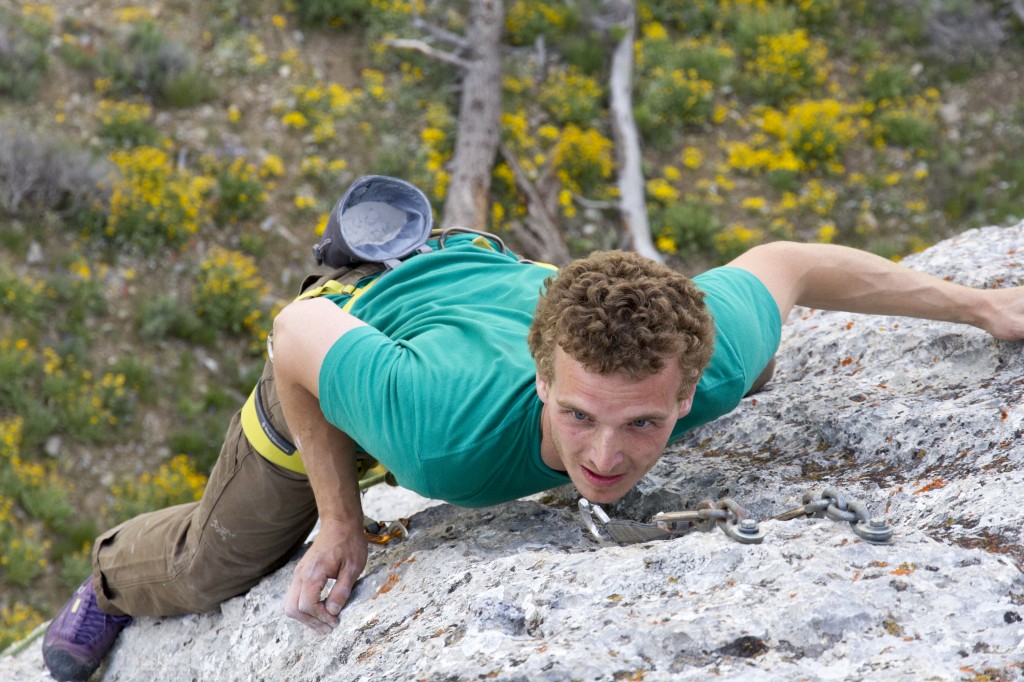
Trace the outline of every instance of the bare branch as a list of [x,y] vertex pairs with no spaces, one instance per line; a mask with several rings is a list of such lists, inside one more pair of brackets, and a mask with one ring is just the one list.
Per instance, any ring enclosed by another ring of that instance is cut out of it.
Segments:
[[455,48],[459,52],[465,52],[470,50],[472,46],[470,41],[464,37],[441,28],[417,15],[413,17],[412,22],[413,27],[430,35],[441,41],[446,43]]
[[470,69],[470,63],[463,59],[452,53],[436,49],[424,41],[417,39],[392,39],[383,41],[386,45],[400,49],[408,49],[418,51],[434,59],[457,67],[464,70]]

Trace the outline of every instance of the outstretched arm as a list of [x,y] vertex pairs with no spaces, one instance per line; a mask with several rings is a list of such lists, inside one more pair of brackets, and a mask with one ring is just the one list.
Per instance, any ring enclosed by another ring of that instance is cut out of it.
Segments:
[[[326,421],[319,404],[319,371],[326,354],[341,335],[364,324],[327,299],[311,299],[290,304],[275,318],[273,341],[275,381],[284,416],[301,456],[313,490],[320,516],[321,528],[310,548],[297,565],[285,602],[285,614],[324,633],[331,630],[338,622],[337,617],[366,563],[367,553],[355,460],[355,444],[348,436]],[[337,580],[324,602],[320,600],[321,592],[329,579]]]
[[968,324],[984,329],[997,338],[1005,340],[1024,339],[1024,287],[997,289],[977,289],[952,283],[937,277],[915,271],[873,254],[842,246],[785,242],[776,242],[755,247],[728,264],[748,270],[762,281],[773,295],[785,320],[794,305],[833,310],[914,317]]

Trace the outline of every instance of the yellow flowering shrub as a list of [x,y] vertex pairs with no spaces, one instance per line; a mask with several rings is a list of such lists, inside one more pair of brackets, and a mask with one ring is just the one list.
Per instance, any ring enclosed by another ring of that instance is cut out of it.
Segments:
[[136,399],[134,387],[130,386],[124,374],[110,371],[96,375],[73,355],[62,355],[50,346],[42,349],[43,363],[42,392],[59,416],[62,429],[75,439],[87,442],[103,442],[114,437],[133,411]]
[[11,604],[0,606],[0,652],[13,643],[21,640],[39,625],[48,618],[30,605],[20,601],[15,601]]
[[215,223],[222,226],[261,216],[268,197],[262,178],[264,171],[271,171],[276,167],[273,161],[261,168],[241,155],[230,159],[218,159],[208,155],[202,159],[202,164],[207,174],[214,179],[210,199],[210,212]]
[[824,43],[810,37],[806,29],[801,28],[776,35],[766,35],[758,38],[755,52],[744,62],[743,73],[749,90],[758,98],[772,104],[780,104],[809,93],[828,79],[828,50]]
[[111,511],[116,521],[124,520],[146,512],[170,506],[200,500],[208,478],[196,469],[189,457],[183,454],[176,456],[153,472],[145,472],[136,479],[125,479],[110,488],[115,502]]
[[116,146],[123,147],[141,145],[156,145],[160,139],[160,134],[150,122],[152,115],[152,107],[147,104],[103,99],[99,103],[96,113],[98,124],[97,134]]
[[109,157],[119,172],[109,181],[111,196],[106,221],[100,237],[114,244],[136,248],[148,254],[157,252],[165,248],[181,246],[199,230],[205,218],[205,199],[211,185],[210,179],[175,168],[171,160],[163,150],[151,147],[139,147],[134,149],[112,152]]
[[750,227],[740,223],[733,223],[718,233],[714,238],[715,248],[722,261],[728,261],[743,253],[752,247],[763,242],[764,234],[760,228]]
[[614,170],[613,147],[612,141],[592,128],[583,129],[571,124],[563,128],[562,135],[552,152],[557,176],[565,188],[584,194],[590,193],[600,184],[612,176]]
[[0,311],[6,315],[12,320],[17,320],[23,323],[43,320],[52,310],[55,293],[45,280],[30,278],[0,270]]
[[644,40],[637,42],[634,47],[637,73],[637,89],[640,94],[635,103],[635,117],[639,128],[648,141],[659,144],[671,140],[673,132],[686,125],[699,125],[710,121],[715,111],[715,94],[717,89],[728,82],[734,69],[735,55],[730,47],[709,37],[676,39],[670,36],[661,23],[653,22],[642,26]]
[[806,172],[821,169],[833,174],[842,174],[843,168],[839,161],[841,154],[869,123],[860,115],[860,108],[831,99],[819,100],[806,100],[793,104],[784,111],[771,108],[763,109],[759,125],[760,131],[748,140],[725,143],[729,167],[754,174],[762,172],[782,171],[792,173]]
[[422,186],[427,195],[437,200],[443,199],[447,193],[447,186],[450,179],[448,163],[454,150],[454,144],[456,123],[455,119],[447,107],[440,103],[433,103],[428,106],[425,118],[427,124],[420,133],[421,151],[425,156],[423,167],[429,180]]
[[505,17],[506,30],[510,43],[514,45],[532,45],[539,35],[552,37],[563,31],[570,30],[578,25],[578,19],[572,15],[568,4],[547,2],[540,0],[513,0],[507,7]]
[[557,123],[562,125],[571,124],[587,126],[602,115],[603,105],[602,101],[604,90],[595,78],[581,73],[577,68],[571,66],[566,69],[554,70],[540,89],[539,101]]
[[52,541],[40,538],[38,525],[19,524],[20,528],[0,528],[0,541],[5,547],[3,554],[0,554],[0,575],[3,583],[24,587],[44,573],[49,564],[49,553],[52,548]]
[[845,104],[834,99],[806,100],[790,106],[784,112],[768,108],[764,113],[761,124],[763,130],[776,138],[801,161],[802,170],[812,170],[837,159],[853,139],[867,126],[867,122],[859,116],[861,110],[855,105]]
[[365,70],[363,75],[368,84],[367,89],[348,89],[336,83],[327,83],[319,82],[310,86],[296,85],[292,87],[292,98],[288,101],[281,101],[275,104],[275,109],[281,116],[281,123],[287,128],[307,135],[309,140],[317,144],[326,144],[336,139],[338,121],[352,115],[358,105],[362,103],[367,96],[367,90],[378,99],[383,96],[383,75],[380,71]]
[[235,334],[249,333],[254,334],[266,333],[264,327],[269,323],[264,310],[263,297],[268,293],[268,287],[260,276],[259,271],[253,258],[240,252],[215,246],[201,263],[192,297],[193,309],[200,320],[209,326]]

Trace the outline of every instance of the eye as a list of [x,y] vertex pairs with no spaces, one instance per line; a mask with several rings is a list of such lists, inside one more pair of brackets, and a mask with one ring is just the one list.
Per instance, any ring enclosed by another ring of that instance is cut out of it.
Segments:
[[588,419],[588,416],[584,413],[580,411],[576,410],[571,410],[570,413],[573,418],[578,421],[584,421]]
[[644,419],[638,419],[631,422],[631,425],[636,428],[643,428],[648,426],[651,424],[650,420]]

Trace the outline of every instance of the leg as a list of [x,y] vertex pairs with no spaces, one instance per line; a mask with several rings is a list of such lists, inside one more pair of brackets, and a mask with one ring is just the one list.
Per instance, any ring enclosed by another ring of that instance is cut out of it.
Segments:
[[105,533],[97,540],[93,552],[94,578],[98,603],[107,613],[139,615],[175,615],[213,610],[223,601],[246,591],[267,574],[285,564],[304,541],[317,519],[317,508],[307,478],[273,465],[253,450],[243,434],[236,414],[202,500],[138,516]]

